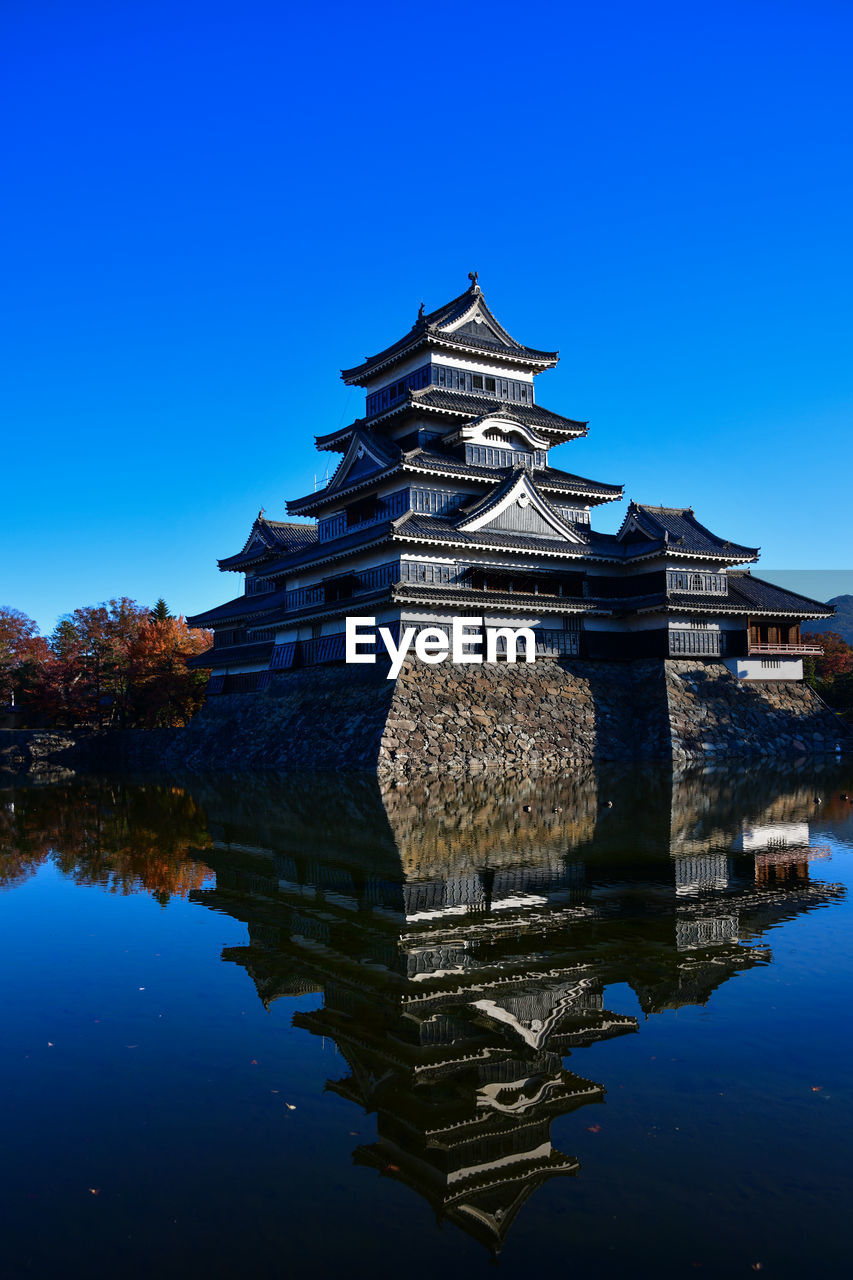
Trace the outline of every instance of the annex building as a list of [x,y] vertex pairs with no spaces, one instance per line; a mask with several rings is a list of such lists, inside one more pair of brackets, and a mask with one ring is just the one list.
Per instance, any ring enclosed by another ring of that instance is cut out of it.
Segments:
[[214,646],[191,664],[211,668],[210,693],[262,690],[294,668],[344,662],[345,618],[369,616],[398,636],[401,626],[446,628],[456,615],[483,618],[485,627],[532,627],[538,656],[600,659],[689,658],[723,661],[740,680],[802,679],[802,655],[821,651],[801,639],[802,620],[832,616],[832,608],[761,580],[750,572],[759,552],[706,528],[690,506],[667,508],[632,502],[617,534],[598,533],[592,525],[595,508],[623,497],[622,485],[589,479],[551,464],[552,449],[587,436],[588,426],[539,404],[534,380],[558,363],[558,352],[527,347],[512,337],[491,312],[473,272],[469,289],[446,305],[426,314],[422,305],[412,328],[384,350],[341,373],[345,384],[365,389],[364,414],[346,427],[316,437],[316,449],[341,455],[325,487],[287,502],[287,522],[257,517],[241,550],[218,561],[220,569],[243,580],[231,600],[187,620],[214,631]]

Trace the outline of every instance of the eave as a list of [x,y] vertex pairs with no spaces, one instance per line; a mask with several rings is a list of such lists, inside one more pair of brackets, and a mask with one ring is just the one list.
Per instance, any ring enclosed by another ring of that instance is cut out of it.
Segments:
[[286,502],[288,513],[304,512],[311,513],[339,500],[350,496],[392,477],[400,472],[402,466],[398,464],[385,470],[372,473],[349,486],[343,486],[331,492],[326,489]]
[[284,592],[280,590],[261,594],[253,597],[242,596],[199,614],[186,619],[187,625],[194,628],[207,628],[255,619],[277,608],[284,597]]
[[507,613],[518,613],[545,612],[563,615],[568,613],[599,616],[609,616],[613,611],[580,598],[510,592],[502,593],[477,592],[471,589],[447,587],[421,588],[403,584],[391,588],[393,601],[400,604],[426,604],[435,606],[446,603],[448,609],[456,609],[461,604],[470,605],[479,609],[488,608],[496,612]]
[[[533,469],[531,473],[537,487],[568,496],[589,499],[591,505],[598,505],[604,502],[619,500],[623,497],[623,488],[619,486],[610,486],[612,492],[601,493],[601,489],[593,489],[571,488],[546,479],[548,471]],[[480,483],[500,484],[504,476],[484,474],[489,468],[481,468],[479,472],[472,471],[442,470],[439,464],[423,464],[408,460],[404,457],[401,468],[406,473],[413,474],[434,475],[444,478]],[[578,481],[582,484],[584,479],[577,477]]]
[[[410,393],[396,404],[369,419],[357,419],[346,427],[325,435],[315,436],[315,446],[318,451],[345,451],[354,432],[359,430],[369,432],[379,425],[402,415],[415,416],[426,413],[457,420],[472,421],[494,413],[509,421],[514,419],[521,425],[559,437],[554,443],[561,443],[588,435],[588,421],[569,419],[537,405],[524,406],[466,392],[449,392],[444,389],[430,386]],[[434,393],[456,396],[461,403],[452,406],[435,404],[421,398]],[[551,423],[540,421],[528,422],[524,415],[525,408],[533,415],[544,412],[555,420]]]
[[390,540],[395,543],[406,543],[418,545],[422,548],[442,547],[455,548],[487,554],[496,552],[519,556],[540,556],[557,559],[575,559],[587,562],[623,564],[623,559],[589,551],[586,547],[575,544],[562,543],[552,551],[548,548],[513,545],[505,545],[501,543],[478,543],[472,537],[465,540],[458,539],[449,534],[444,535],[419,537],[415,534],[404,534],[392,529]]
[[[390,543],[389,522],[386,522],[376,528],[375,536],[360,543],[319,556],[300,560],[297,564],[289,564],[285,561],[271,567],[272,571],[282,573],[309,572],[318,566],[334,563],[344,560],[351,556],[359,555],[380,545]],[[319,547],[332,544],[318,544]]]
[[407,359],[420,349],[448,349],[454,352],[462,352],[483,362],[498,365],[515,365],[535,374],[555,367],[559,360],[559,352],[547,352],[529,348],[505,348],[496,344],[479,344],[466,337],[455,337],[453,333],[426,327],[413,334],[407,342],[404,338],[400,346],[388,348],[351,369],[341,370],[341,379],[345,384],[366,387],[383,371],[391,368]]
[[745,618],[765,618],[816,619],[827,616],[823,614],[765,609],[757,609],[745,603],[741,604],[730,601],[726,604],[699,604],[674,602],[668,600],[655,603],[637,604],[625,609],[620,608],[619,613],[636,614],[662,613],[681,616],[685,614]]

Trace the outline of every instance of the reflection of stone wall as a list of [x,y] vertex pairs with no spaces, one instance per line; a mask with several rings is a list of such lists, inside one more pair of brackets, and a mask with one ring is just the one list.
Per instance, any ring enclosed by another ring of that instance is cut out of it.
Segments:
[[822,790],[832,785],[836,769],[833,758],[820,769],[810,760],[806,777],[800,777],[796,765],[777,765],[770,771],[766,763],[754,759],[711,770],[700,764],[674,778],[672,786],[670,847],[673,854],[688,855],[714,849],[731,849],[745,822],[756,825],[778,822],[807,822],[821,811],[815,804],[815,785]]
[[514,865],[532,858],[539,862],[549,857],[557,861],[578,845],[592,839],[598,803],[596,778],[589,768],[559,779],[544,781],[516,780],[490,775],[487,785],[480,779],[426,776],[401,787],[392,784],[383,787],[382,800],[399,850],[403,870],[407,876],[424,876],[451,866],[457,875],[465,869]]
[[672,739],[672,756],[676,760],[713,756],[779,755],[788,757],[832,751],[845,729],[811,689],[802,682],[784,681],[761,683],[739,681],[723,664],[684,660],[666,661],[666,694]]

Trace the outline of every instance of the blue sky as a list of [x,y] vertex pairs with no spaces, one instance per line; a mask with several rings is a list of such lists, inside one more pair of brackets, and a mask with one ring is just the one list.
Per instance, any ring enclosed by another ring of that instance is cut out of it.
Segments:
[[[763,547],[764,564],[779,569],[850,569],[851,412],[851,6],[846,3],[575,3],[292,6],[248,0],[239,4],[6,1],[0,14],[6,193],[0,209],[3,291],[0,398],[3,427],[0,601],[27,611],[48,631],[62,613],[121,593],[191,613],[238,593],[239,579],[218,575],[215,558],[239,551],[258,508],[283,519],[285,499],[312,489],[328,458],[313,451],[313,437],[357,417],[364,402],[337,374],[410,328],[422,299],[430,310],[461,291],[474,267],[495,314],[519,340],[563,353],[558,369],[537,379],[539,401],[569,416],[590,419],[590,437],[556,451],[555,465],[625,486],[629,498],[693,506],[703,522],[739,542]],[[598,528],[618,528],[623,506],[599,514]]]

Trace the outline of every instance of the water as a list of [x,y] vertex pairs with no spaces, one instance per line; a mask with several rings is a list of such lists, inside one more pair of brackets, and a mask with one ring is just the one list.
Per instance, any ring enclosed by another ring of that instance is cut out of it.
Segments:
[[673,779],[659,771],[603,772],[550,784],[448,783],[381,791],[374,780],[217,778],[152,786],[101,779],[0,790],[0,937],[3,954],[1,1276],[482,1276],[496,1257],[504,1275],[693,1276],[847,1274],[845,1221],[851,1194],[851,878],[853,769],[807,766],[796,772],[741,767]]

